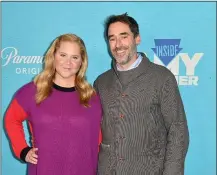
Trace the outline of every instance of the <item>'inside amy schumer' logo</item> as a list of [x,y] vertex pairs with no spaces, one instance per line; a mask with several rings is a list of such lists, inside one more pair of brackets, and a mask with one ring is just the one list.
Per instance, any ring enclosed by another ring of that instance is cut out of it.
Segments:
[[[180,47],[180,43],[181,39],[155,39],[154,41],[155,43],[155,47],[151,49],[154,51],[154,63],[167,67],[175,76],[177,81],[179,85],[192,85],[197,86],[199,81],[199,77],[195,75],[195,70],[197,66],[197,65],[204,54],[205,53],[195,53],[191,58],[188,53],[184,53],[180,52],[183,48]],[[184,71],[181,72],[181,61],[183,62],[184,66]]]

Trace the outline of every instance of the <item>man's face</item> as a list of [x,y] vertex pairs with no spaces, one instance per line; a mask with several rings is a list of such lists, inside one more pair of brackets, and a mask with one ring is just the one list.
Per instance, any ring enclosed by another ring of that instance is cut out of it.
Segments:
[[140,42],[140,37],[139,35],[135,38],[129,27],[130,26],[126,24],[121,22],[115,22],[110,25],[108,29],[108,38],[110,50],[113,56],[117,63],[118,64],[121,66],[129,67],[136,59],[137,57],[137,46]]

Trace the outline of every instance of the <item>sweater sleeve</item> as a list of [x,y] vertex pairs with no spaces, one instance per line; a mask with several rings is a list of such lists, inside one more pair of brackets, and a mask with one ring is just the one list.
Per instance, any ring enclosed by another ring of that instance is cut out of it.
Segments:
[[[97,79],[96,79],[93,84],[94,89],[95,89],[97,94],[99,95],[99,92],[97,84]],[[99,145],[100,145],[102,141],[102,131],[100,127],[99,137],[98,144]],[[102,122],[101,121],[101,123],[102,123]]]
[[20,155],[23,149],[29,146],[26,143],[24,131],[23,126],[23,121],[26,120],[27,116],[27,114],[20,104],[18,102],[16,98],[14,98],[8,108],[5,117],[5,128],[9,138],[14,153],[16,157],[20,159]]
[[166,128],[167,128],[168,133],[167,140],[166,155],[164,164],[164,168],[163,175],[183,175],[184,173],[184,163],[188,148],[189,142],[189,135],[186,117],[184,108],[180,93],[178,89],[177,83],[175,77],[173,76],[169,76],[165,82],[162,91],[161,105],[161,109],[164,119]]
[[99,93],[97,83],[97,79],[96,79],[93,84],[93,86],[97,93]]

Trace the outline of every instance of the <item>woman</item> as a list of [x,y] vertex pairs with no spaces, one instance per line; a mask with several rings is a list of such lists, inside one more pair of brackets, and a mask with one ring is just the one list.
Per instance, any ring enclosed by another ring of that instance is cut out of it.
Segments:
[[[25,85],[17,91],[7,111],[5,118],[5,127],[11,142],[14,153],[20,159],[28,163],[28,175],[96,175],[98,151],[98,145],[101,116],[101,106],[99,98],[92,87],[85,79],[85,74],[88,62],[86,49],[84,43],[81,38],[73,34],[64,34],[55,39],[45,56],[45,61],[44,70],[31,82]],[[24,131],[21,123],[26,119],[28,122],[32,138],[32,147],[28,146],[25,140]]]

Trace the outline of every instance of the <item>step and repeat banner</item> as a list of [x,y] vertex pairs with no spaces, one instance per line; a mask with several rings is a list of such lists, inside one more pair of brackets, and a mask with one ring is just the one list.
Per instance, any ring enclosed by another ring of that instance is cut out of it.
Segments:
[[[2,45],[1,52],[2,84],[2,104],[1,119],[4,120],[4,114],[16,90],[31,80],[41,71],[43,60],[43,56],[52,40],[58,36],[65,33],[75,33],[83,39],[87,48],[89,59],[89,64],[87,74],[87,79],[91,83],[103,72],[110,69],[111,61],[103,35],[104,29],[104,21],[106,17],[112,14],[121,14],[126,12],[137,20],[140,27],[140,32],[142,41],[138,48],[139,51],[145,53],[151,61],[164,66],[171,70],[176,77],[184,103],[189,127],[190,137],[190,143],[185,165],[185,175],[216,175],[216,169],[216,71],[216,4],[213,2],[18,2],[2,2]],[[24,175],[26,172],[26,165],[14,158],[5,133],[4,127],[2,127],[2,163],[2,175]],[[25,122],[24,127],[27,141],[29,142],[29,136]]]

